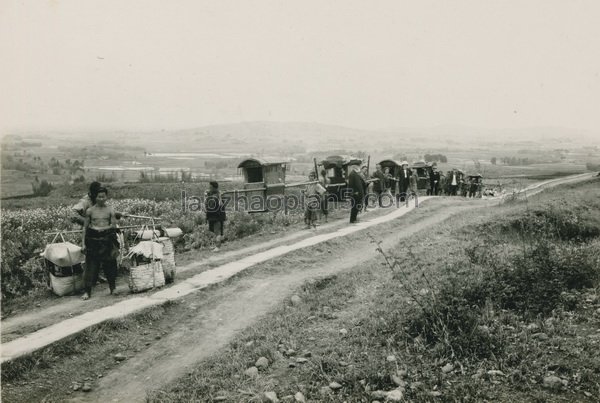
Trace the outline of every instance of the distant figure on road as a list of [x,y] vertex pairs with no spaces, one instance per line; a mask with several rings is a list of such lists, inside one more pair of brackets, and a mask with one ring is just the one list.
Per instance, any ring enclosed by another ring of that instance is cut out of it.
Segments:
[[211,181],[209,190],[205,194],[205,203],[206,219],[208,223],[210,232],[216,234],[216,247],[211,251],[218,252],[219,250],[224,238],[224,225],[226,217],[225,207],[220,194],[218,182],[214,181]]
[[113,294],[116,286],[117,268],[117,259],[119,251],[119,244],[117,236],[116,219],[115,212],[112,207],[105,205],[108,198],[108,192],[106,188],[100,186],[91,199],[93,205],[86,210],[82,238],[82,251],[86,256],[86,264],[84,272],[84,280],[85,292],[82,299],[86,300],[91,297],[92,288],[97,281],[100,269],[103,270],[108,282],[111,294]]
[[362,205],[365,196],[364,192],[365,188],[365,182],[359,172],[359,165],[353,165],[349,168],[351,171],[348,180],[348,185],[350,189],[350,198],[351,206],[350,223],[354,223],[357,222],[357,218],[358,212],[362,210]]

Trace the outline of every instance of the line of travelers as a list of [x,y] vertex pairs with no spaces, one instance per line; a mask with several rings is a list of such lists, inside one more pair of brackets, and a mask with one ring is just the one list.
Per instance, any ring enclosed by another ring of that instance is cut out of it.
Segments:
[[[420,177],[410,169],[407,161],[403,161],[400,168],[395,176],[390,173],[390,168],[377,164],[375,172],[369,175],[367,166],[355,164],[348,167],[347,190],[351,205],[350,223],[356,223],[359,212],[366,211],[369,204],[376,202],[379,207],[388,207],[400,203],[405,202],[407,198],[418,194],[419,190],[426,189],[426,195],[435,196],[444,194],[450,196],[481,197],[482,184],[481,175],[470,175],[467,179],[462,171],[454,168],[445,175],[437,169],[437,163],[425,167],[425,175]],[[308,185],[305,194],[309,200],[305,212],[305,223],[307,228],[315,227],[320,213],[327,220],[329,198],[327,192],[329,181],[326,172],[322,170],[320,180],[312,170],[309,175],[309,181],[315,182]]]

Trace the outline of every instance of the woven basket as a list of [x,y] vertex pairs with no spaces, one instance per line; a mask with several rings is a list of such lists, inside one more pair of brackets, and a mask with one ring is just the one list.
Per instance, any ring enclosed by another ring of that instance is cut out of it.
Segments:
[[161,287],[165,285],[165,278],[161,262],[157,260],[152,261],[152,262],[131,267],[129,275],[129,288],[133,293],[140,292],[157,287]]
[[171,283],[174,281],[176,274],[176,268],[174,247],[172,241],[167,237],[162,237],[164,238],[159,238],[159,240],[163,246],[163,257],[161,261],[165,278],[166,283]]

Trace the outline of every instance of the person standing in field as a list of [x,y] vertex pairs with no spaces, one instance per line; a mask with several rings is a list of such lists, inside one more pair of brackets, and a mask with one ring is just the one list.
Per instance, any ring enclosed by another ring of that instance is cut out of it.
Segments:
[[209,231],[216,235],[216,245],[212,252],[218,252],[224,239],[224,225],[226,218],[225,206],[221,198],[218,182],[214,181],[211,181],[209,190],[205,194],[205,203],[206,217],[209,227]]
[[116,219],[115,212],[112,207],[106,205],[108,197],[108,190],[101,186],[97,188],[96,194],[91,195],[92,206],[87,209],[85,215],[82,239],[82,251],[86,257],[85,261],[84,280],[85,291],[82,299],[86,300],[91,298],[92,288],[97,282],[100,269],[103,270],[109,285],[110,294],[114,294],[116,286],[117,268],[117,259],[119,251],[119,244],[117,236]]
[[362,204],[365,197],[364,193],[365,189],[365,182],[362,177],[358,171],[359,169],[358,165],[353,165],[348,168],[352,171],[349,173],[348,184],[350,191],[351,212],[350,215],[350,223],[354,223],[357,222],[357,218],[358,212],[362,210]]

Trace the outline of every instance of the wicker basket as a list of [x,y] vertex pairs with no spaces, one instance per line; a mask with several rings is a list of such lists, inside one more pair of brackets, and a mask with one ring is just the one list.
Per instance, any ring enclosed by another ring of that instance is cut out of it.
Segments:
[[165,278],[166,283],[171,283],[174,281],[176,274],[176,268],[174,247],[172,242],[169,237],[163,237],[158,239],[163,246],[163,257],[161,261]]
[[161,262],[157,260],[143,264],[135,265],[130,268],[129,279],[129,287],[132,292],[137,293],[157,287],[161,287],[165,285],[165,278]]

